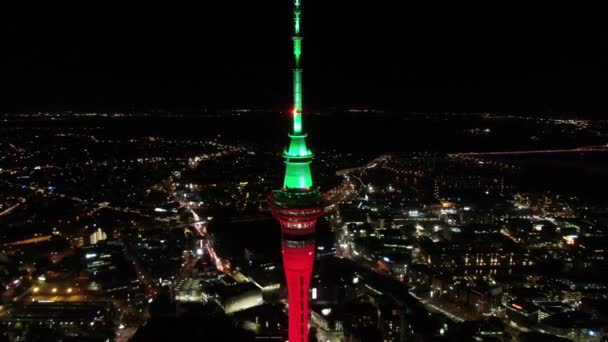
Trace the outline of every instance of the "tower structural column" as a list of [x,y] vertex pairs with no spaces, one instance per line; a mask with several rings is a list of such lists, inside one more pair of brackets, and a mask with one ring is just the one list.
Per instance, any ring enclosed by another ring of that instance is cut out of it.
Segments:
[[302,92],[302,70],[301,65],[302,45],[301,24],[301,0],[294,0],[293,18],[294,22],[293,50],[294,56],[293,81],[293,105],[292,112],[293,124],[288,147],[283,153],[283,157],[285,165],[285,174],[282,188],[271,193],[269,197],[269,203],[274,217],[280,222],[282,235],[282,257],[288,290],[289,342],[308,342],[309,302],[309,290],[313,267],[315,248],[315,226],[318,218],[324,214],[323,207],[323,198],[319,191],[314,187],[310,167],[313,155],[306,145],[306,136],[302,120],[303,109]]

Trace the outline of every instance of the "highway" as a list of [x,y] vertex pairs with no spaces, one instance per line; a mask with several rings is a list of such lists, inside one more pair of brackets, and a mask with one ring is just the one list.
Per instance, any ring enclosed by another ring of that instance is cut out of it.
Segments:
[[572,153],[587,153],[608,152],[608,145],[597,145],[595,146],[591,146],[581,147],[570,149],[537,150],[506,151],[488,152],[474,152],[458,153],[450,154],[450,156],[498,156],[519,155],[542,154],[549,154]]
[[[363,170],[374,168],[389,158],[389,155],[383,155],[360,167],[350,168],[337,171],[336,175],[344,178],[341,185],[324,193],[325,211],[327,213],[334,212],[340,204],[348,202],[355,198],[360,191],[365,185],[360,178],[352,174],[352,173]],[[352,181],[353,177],[357,182]]]
[[16,209],[20,206],[21,206],[21,204],[25,203],[26,200],[25,199],[21,199],[21,201],[12,206],[1,212],[0,213],[0,217],[3,216],[4,216],[10,213]]
[[76,202],[84,204],[88,206],[94,207],[90,214],[98,210],[102,209],[106,209],[123,212],[125,213],[134,214],[161,222],[167,222],[171,221],[167,218],[161,218],[154,216],[142,213],[137,209],[125,208],[121,207],[113,206],[106,202],[97,203],[86,200],[78,197],[66,195],[43,187],[38,187],[31,185],[19,184],[11,182],[4,180],[0,180],[4,183],[10,186],[16,187],[24,189],[28,189],[31,191],[41,193],[47,196],[57,197],[70,200]]

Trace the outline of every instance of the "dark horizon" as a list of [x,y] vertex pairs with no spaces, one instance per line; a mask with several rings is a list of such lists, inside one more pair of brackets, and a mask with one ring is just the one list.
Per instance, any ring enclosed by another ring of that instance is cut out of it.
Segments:
[[[363,107],[402,111],[499,112],[571,114],[602,118],[607,107],[604,97],[608,72],[605,48],[607,31],[599,17],[590,10],[562,7],[536,9],[472,7],[413,8],[387,4],[355,3],[344,1],[321,2],[307,1],[303,17],[305,102],[308,109]],[[3,11],[0,26],[3,52],[0,56],[0,111],[127,110],[142,108],[228,108],[239,107],[288,108],[291,97],[290,2],[239,2],[168,9],[150,4],[145,8],[92,8],[63,5],[27,6]]]

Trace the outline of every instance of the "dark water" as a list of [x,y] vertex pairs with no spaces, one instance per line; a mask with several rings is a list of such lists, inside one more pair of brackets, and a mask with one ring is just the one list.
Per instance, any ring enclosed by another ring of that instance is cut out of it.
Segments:
[[520,181],[523,189],[531,191],[550,191],[567,195],[574,195],[587,202],[594,203],[607,203],[608,177],[608,153],[588,153],[586,154],[565,154],[510,158],[504,160],[521,166],[521,172]]
[[[491,151],[549,148],[567,148],[607,143],[591,134],[566,132],[553,126],[531,120],[501,119],[486,120],[478,116],[409,114],[373,114],[341,113],[329,115],[307,115],[304,124],[309,136],[308,142],[315,151],[331,151],[379,153],[392,152],[427,151],[452,152]],[[159,115],[154,117],[98,118],[71,120],[44,121],[36,120],[1,123],[0,132],[7,134],[17,134],[9,128],[24,127],[26,131],[33,132],[42,129],[89,129],[99,133],[118,136],[130,136],[155,135],[176,137],[207,138],[219,136],[227,141],[244,141],[254,143],[261,149],[272,151],[280,151],[287,141],[286,133],[289,127],[289,115],[280,113],[243,113],[237,116],[231,115],[202,116],[198,115],[182,116]],[[474,129],[490,129],[488,134],[470,133]]]

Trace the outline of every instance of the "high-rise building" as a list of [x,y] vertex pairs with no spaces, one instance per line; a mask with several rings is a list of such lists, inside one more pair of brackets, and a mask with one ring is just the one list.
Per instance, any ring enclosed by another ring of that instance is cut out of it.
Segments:
[[315,246],[315,227],[317,219],[323,215],[322,195],[313,185],[310,167],[313,155],[306,145],[306,135],[303,128],[302,117],[303,112],[302,101],[302,78],[301,57],[302,53],[301,16],[301,0],[294,0],[294,7],[293,11],[294,21],[293,50],[295,59],[293,73],[293,106],[292,110],[293,124],[292,130],[289,135],[290,144],[283,154],[286,170],[282,189],[272,192],[269,198],[269,203],[272,209],[273,216],[280,221],[282,233],[282,252],[284,268],[288,288],[289,336],[289,342],[308,342],[309,302],[309,289],[313,265]]

